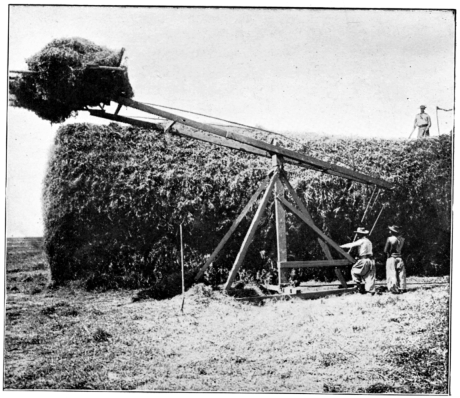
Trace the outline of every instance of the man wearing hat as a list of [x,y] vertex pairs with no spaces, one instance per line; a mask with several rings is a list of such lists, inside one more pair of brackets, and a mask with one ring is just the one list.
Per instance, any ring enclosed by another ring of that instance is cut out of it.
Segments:
[[368,238],[369,231],[362,227],[360,227],[354,232],[358,235],[359,239],[353,242],[342,245],[339,247],[347,248],[359,247],[359,257],[357,262],[353,266],[351,270],[352,279],[356,284],[357,290],[362,294],[366,293],[375,294],[375,262],[373,258],[373,247],[371,242]]
[[401,256],[402,247],[403,247],[405,239],[401,235],[400,230],[398,226],[393,225],[388,227],[390,236],[388,238],[385,245],[384,251],[387,255],[386,268],[387,288],[391,293],[396,294],[406,291],[406,272],[404,263]]
[[431,119],[430,117],[425,111],[426,106],[421,104],[420,109],[420,113],[416,115],[414,123],[414,130],[417,126],[418,128],[418,133],[417,138],[428,137],[429,135],[429,130],[431,126]]

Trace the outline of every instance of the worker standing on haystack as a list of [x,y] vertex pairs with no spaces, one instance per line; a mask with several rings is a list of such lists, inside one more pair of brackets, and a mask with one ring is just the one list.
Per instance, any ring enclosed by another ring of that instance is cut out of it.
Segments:
[[417,138],[429,137],[429,130],[431,126],[431,119],[430,117],[425,111],[426,106],[421,104],[420,109],[420,113],[416,115],[414,123],[414,130],[417,126],[418,128],[418,133]]
[[406,291],[406,272],[405,265],[402,259],[401,254],[405,239],[401,235],[399,227],[395,226],[388,226],[390,235],[388,238],[385,245],[384,252],[387,254],[386,269],[387,287],[389,292],[396,294],[402,293]]
[[358,260],[353,266],[351,270],[351,275],[353,280],[356,284],[357,291],[362,294],[369,293],[373,295],[375,294],[375,261],[373,258],[373,248],[372,243],[368,238],[369,231],[362,227],[359,227],[355,233],[358,235],[359,239],[353,242],[339,246],[342,248],[350,248],[359,247]]

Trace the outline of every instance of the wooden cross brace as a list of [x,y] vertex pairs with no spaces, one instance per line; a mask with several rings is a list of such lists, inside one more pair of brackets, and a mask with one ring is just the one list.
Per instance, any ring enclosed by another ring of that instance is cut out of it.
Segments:
[[[343,287],[347,287],[347,283],[339,268],[353,263],[354,259],[335,242],[318,228],[314,223],[307,209],[292,187],[282,167],[281,160],[274,158],[273,162],[278,164],[278,169],[272,170],[271,177],[267,176],[251,198],[241,213],[196,276],[194,280],[198,281],[216,258],[240,223],[244,218],[257,200],[262,192],[265,191],[249,228],[247,232],[224,287],[227,291],[231,289],[232,284],[243,262],[269,200],[272,191],[275,195],[276,217],[278,259],[278,288],[281,292],[282,286],[287,284],[286,269],[293,268],[316,267],[335,267],[336,274]],[[285,209],[289,210],[296,215],[303,221],[319,236],[318,240],[327,259],[312,261],[287,261],[285,221]],[[328,244],[344,258],[334,260],[329,250]],[[284,191],[285,187],[296,203],[297,207],[284,198]]]

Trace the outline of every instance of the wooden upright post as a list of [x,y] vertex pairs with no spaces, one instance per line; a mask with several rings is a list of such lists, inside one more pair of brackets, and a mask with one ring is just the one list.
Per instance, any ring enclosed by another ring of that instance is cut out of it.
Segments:
[[[279,289],[288,283],[289,279],[287,270],[281,268],[281,263],[287,261],[286,225],[285,208],[275,199],[278,196],[284,197],[284,187],[279,178],[276,178],[274,190],[275,200],[276,233],[277,239],[277,257],[278,279],[278,283]],[[279,174],[283,167],[283,163],[282,158],[277,155],[272,155],[272,166],[277,169],[277,173]],[[276,141],[272,144],[277,145]]]

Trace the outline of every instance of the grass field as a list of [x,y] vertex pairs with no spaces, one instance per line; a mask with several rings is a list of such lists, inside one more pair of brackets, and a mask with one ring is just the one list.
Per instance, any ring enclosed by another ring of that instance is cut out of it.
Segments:
[[[184,312],[180,311],[182,297],[161,301],[148,300],[132,302],[134,291],[87,292],[75,286],[57,289],[48,288],[49,272],[43,254],[25,255],[9,255],[7,263],[7,293],[5,326],[4,389],[68,389],[186,391],[214,391],[396,393],[447,394],[449,285],[409,285],[409,291],[402,295],[351,295],[313,300],[290,299],[258,305],[245,304],[201,284],[186,292]],[[424,278],[423,282],[446,282],[448,278]],[[421,281],[421,278],[409,278],[408,282]]]

